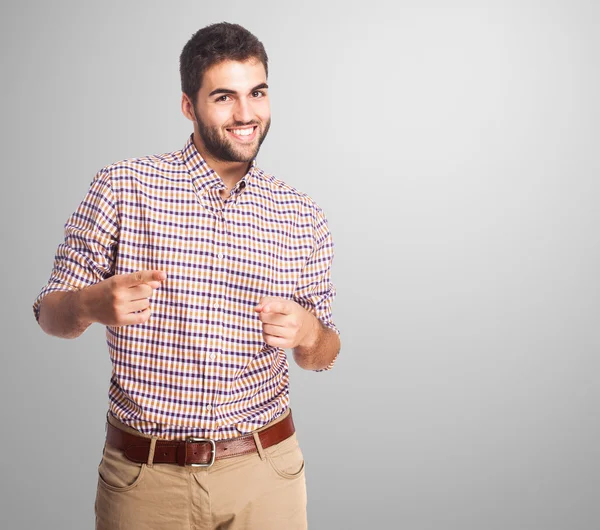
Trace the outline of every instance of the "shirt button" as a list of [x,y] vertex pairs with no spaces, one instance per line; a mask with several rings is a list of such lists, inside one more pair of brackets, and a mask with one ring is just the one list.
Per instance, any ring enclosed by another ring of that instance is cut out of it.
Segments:
[[214,360],[216,357],[217,356],[213,353],[214,354],[211,354],[209,358],[211,359],[209,360]]
[[217,309],[219,308],[219,304],[218,303],[214,303],[213,307],[215,308],[213,309]]
[[212,410],[212,406],[211,405],[207,405],[209,406],[206,406],[206,411],[210,411]]
[[218,256],[217,254],[218,259],[223,259],[224,255],[223,253],[218,253]]

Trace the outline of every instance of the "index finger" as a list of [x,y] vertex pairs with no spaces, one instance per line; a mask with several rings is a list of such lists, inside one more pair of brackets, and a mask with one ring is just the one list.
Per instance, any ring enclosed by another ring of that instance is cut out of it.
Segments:
[[125,281],[126,285],[130,286],[134,286],[153,281],[161,281],[166,279],[166,274],[164,271],[152,270],[142,270],[125,275]]

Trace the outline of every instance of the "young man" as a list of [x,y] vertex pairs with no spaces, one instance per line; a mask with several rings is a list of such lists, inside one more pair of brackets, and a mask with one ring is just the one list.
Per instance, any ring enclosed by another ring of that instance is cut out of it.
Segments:
[[289,409],[287,347],[300,367],[316,371],[331,369],[340,348],[339,332],[332,320],[331,303],[336,293],[330,277],[334,246],[323,211],[311,198],[258,168],[255,158],[270,126],[267,55],[259,40],[239,25],[220,23],[199,30],[184,47],[180,59],[183,114],[193,122],[194,130],[181,151],[117,162],[98,171],[83,202],[65,224],[65,241],[58,246],[51,278],[34,303],[34,314],[46,334],[74,339],[95,322],[105,325],[113,372],[110,383],[106,441],[99,471],[96,505],[96,528],[112,530],[206,528],[289,529],[306,527],[306,492],[303,460]]

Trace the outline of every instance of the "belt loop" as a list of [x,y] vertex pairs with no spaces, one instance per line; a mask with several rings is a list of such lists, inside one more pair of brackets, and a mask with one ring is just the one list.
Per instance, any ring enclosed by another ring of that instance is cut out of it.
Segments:
[[156,436],[152,436],[150,443],[149,453],[148,455],[147,466],[149,467],[153,467],[153,460],[156,446],[157,438]]
[[261,460],[265,460],[266,456],[260,440],[259,433],[255,431],[252,432],[252,433],[259,456]]

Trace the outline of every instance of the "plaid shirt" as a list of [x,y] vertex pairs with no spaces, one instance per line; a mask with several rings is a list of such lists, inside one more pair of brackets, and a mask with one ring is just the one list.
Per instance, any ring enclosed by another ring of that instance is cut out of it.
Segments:
[[191,436],[219,439],[237,436],[262,426],[282,414],[289,405],[288,361],[284,349],[267,345],[262,338],[262,323],[253,308],[263,296],[276,296],[294,300],[319,318],[324,325],[340,334],[332,320],[331,304],[336,292],[329,275],[333,258],[333,242],[323,210],[307,195],[259,169],[254,159],[247,174],[236,184],[226,201],[218,194],[226,185],[197,152],[191,134],[182,150],[165,154],[124,160],[105,167],[96,174],[83,201],[65,223],[65,241],[58,246],[50,279],[32,304],[36,320],[42,298],[52,291],[75,291],[118,274],[152,269],[165,271],[168,277],[150,298],[152,315],[146,323],[121,327],[106,326],[106,339],[113,368],[109,389],[109,410],[122,422],[146,434],[179,440]]

